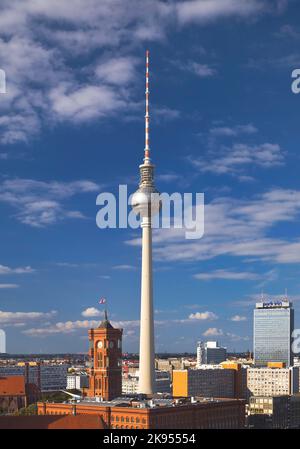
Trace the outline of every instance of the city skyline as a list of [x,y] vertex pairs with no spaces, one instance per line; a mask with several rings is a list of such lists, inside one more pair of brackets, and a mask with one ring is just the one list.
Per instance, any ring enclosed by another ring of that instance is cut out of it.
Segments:
[[[300,63],[298,48],[300,39],[299,14],[294,2],[264,1],[232,2],[232,8],[225,13],[220,7],[205,11],[198,2],[166,3],[152,0],[147,2],[148,14],[138,8],[130,14],[123,5],[118,13],[106,12],[91,1],[78,2],[72,14],[65,18],[62,1],[54,7],[48,1],[43,11],[26,6],[15,15],[14,4],[5,4],[6,15],[0,16],[0,67],[6,74],[6,93],[0,95],[0,212],[1,216],[0,301],[0,327],[6,331],[7,353],[86,352],[88,347],[87,330],[101,322],[104,311],[98,303],[99,298],[105,296],[112,324],[124,328],[124,351],[138,352],[140,301],[140,233],[131,229],[98,229],[95,220],[97,211],[96,196],[105,190],[117,194],[119,184],[127,184],[131,194],[138,183],[136,165],[144,148],[144,52],[149,47],[151,54],[151,147],[157,168],[155,176],[161,190],[168,192],[205,192],[205,236],[198,240],[188,242],[180,231],[163,229],[153,231],[155,334],[156,352],[195,351],[198,340],[216,340],[230,351],[252,350],[252,312],[263,291],[267,300],[284,299],[286,290],[295,310],[295,328],[300,327],[299,238],[300,186],[298,175],[299,157],[298,147],[300,96],[291,92],[291,73]],[[106,32],[96,27],[98,18],[105,19]],[[36,20],[42,16],[44,21],[36,28]],[[53,26],[51,37],[46,33]],[[237,42],[236,34],[244,36]]]

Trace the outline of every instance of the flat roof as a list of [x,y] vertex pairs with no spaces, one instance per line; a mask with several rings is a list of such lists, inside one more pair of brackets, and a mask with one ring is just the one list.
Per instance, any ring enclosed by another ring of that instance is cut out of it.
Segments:
[[95,398],[85,398],[61,403],[47,402],[47,404],[64,405],[80,405],[90,407],[121,407],[133,409],[142,409],[144,408],[151,409],[163,407],[177,407],[191,405],[195,405],[211,403],[217,403],[233,401],[240,401],[243,399],[227,398],[197,397],[193,398],[180,397],[170,398],[139,399],[138,397],[120,397],[110,401],[102,401]]

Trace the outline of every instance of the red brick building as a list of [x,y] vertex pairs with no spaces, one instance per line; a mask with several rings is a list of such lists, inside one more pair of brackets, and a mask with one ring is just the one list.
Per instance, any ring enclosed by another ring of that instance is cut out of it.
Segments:
[[87,391],[87,396],[92,397],[100,397],[104,400],[108,401],[122,395],[122,365],[121,361],[122,351],[122,329],[113,328],[105,313],[105,320],[100,324],[98,328],[89,330],[89,355],[92,366],[89,370],[89,388]]
[[117,400],[103,403],[95,401],[82,401],[72,404],[68,403],[64,404],[54,403],[38,403],[38,415],[63,415],[67,414],[74,415],[96,415],[101,416],[107,427],[114,429],[227,429],[234,429],[243,428],[245,424],[245,400],[228,399],[200,400],[196,402],[185,400],[181,403],[172,399],[130,400],[121,398]]
[[24,376],[0,376],[0,413],[7,414],[13,414],[21,408],[26,406],[27,404],[25,386],[25,380]]

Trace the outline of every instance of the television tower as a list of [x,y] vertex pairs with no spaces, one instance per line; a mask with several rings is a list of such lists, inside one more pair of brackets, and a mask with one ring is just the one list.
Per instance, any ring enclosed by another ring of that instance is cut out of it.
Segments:
[[158,213],[160,207],[159,194],[155,187],[154,180],[154,166],[151,162],[150,158],[149,135],[149,53],[147,49],[146,54],[146,89],[145,93],[146,97],[145,128],[145,144],[143,164],[139,165],[140,173],[140,181],[138,190],[132,195],[131,204],[135,213],[141,217],[142,239],[142,257],[141,280],[141,304],[140,327],[139,378],[139,387],[138,392],[143,394],[152,395],[155,391],[155,364],[154,331],[153,298],[152,269],[152,217]]

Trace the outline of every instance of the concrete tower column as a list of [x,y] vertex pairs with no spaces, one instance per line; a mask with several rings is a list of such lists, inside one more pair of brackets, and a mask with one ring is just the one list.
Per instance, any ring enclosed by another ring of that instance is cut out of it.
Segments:
[[149,136],[149,123],[150,119],[149,112],[149,50],[146,53],[146,92],[145,137],[144,162],[139,166],[140,172],[140,181],[138,190],[132,195],[131,204],[135,213],[141,217],[142,239],[142,258],[141,281],[141,305],[140,328],[140,349],[139,372],[139,393],[151,395],[155,392],[155,365],[154,332],[153,299],[152,272],[152,217],[159,213],[160,206],[159,193],[156,189],[154,181],[154,165],[152,165],[150,157]]
[[144,217],[142,224],[142,259],[141,282],[141,304],[140,327],[140,343],[139,382],[139,392],[145,394],[153,394],[155,390],[155,360],[154,335],[153,295],[152,274],[152,238],[151,219]]

